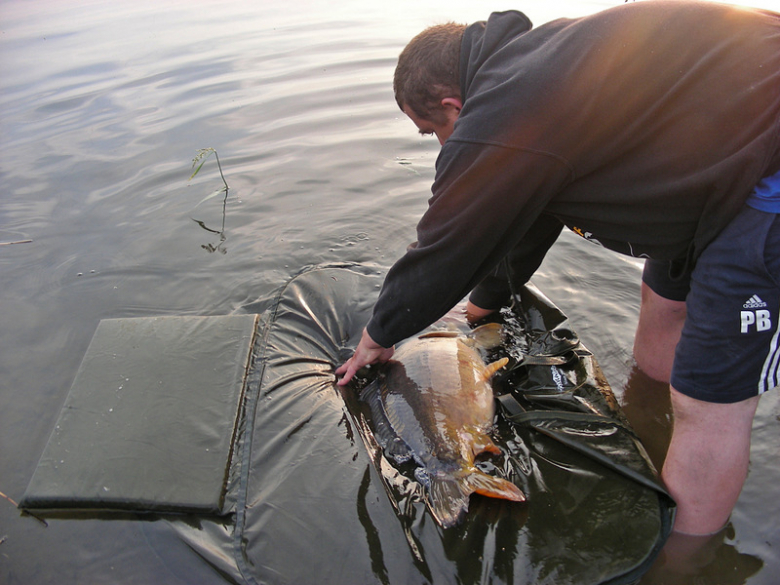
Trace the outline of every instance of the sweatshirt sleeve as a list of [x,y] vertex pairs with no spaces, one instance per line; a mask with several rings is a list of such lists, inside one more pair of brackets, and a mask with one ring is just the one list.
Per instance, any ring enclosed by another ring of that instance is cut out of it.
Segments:
[[386,348],[434,323],[462,299],[497,266],[504,256],[520,242],[542,213],[546,203],[571,178],[570,168],[560,159],[546,154],[494,145],[447,140],[437,160],[437,172],[428,209],[417,226],[418,244],[397,261],[388,273],[368,325],[368,331],[374,341]]
[[506,262],[500,262],[474,289],[469,296],[469,300],[478,307],[491,310],[497,310],[506,305],[511,295],[513,288],[517,289],[528,282],[541,264],[547,252],[557,239],[564,225],[556,217],[543,213],[532,226],[521,240],[509,253],[505,258]]

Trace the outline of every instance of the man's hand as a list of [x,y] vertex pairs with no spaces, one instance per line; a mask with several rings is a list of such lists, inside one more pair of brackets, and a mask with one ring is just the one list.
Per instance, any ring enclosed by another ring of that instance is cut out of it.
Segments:
[[394,347],[385,348],[375,343],[368,333],[364,328],[361,339],[352,357],[335,371],[336,376],[343,375],[343,377],[336,383],[340,386],[347,384],[354,376],[359,369],[367,365],[377,363],[383,363],[389,360],[392,356],[394,352]]
[[466,318],[468,322],[472,325],[482,319],[495,312],[494,310],[484,309],[473,304],[471,301],[467,301],[466,310]]

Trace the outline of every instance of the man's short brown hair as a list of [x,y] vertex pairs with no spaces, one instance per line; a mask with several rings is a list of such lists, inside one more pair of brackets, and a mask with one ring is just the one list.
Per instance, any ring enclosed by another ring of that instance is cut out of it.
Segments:
[[430,27],[414,37],[400,54],[394,77],[394,89],[396,101],[401,109],[409,107],[419,116],[427,120],[435,121],[441,114],[441,100],[447,97],[461,98],[459,72],[461,42],[466,25],[449,23]]

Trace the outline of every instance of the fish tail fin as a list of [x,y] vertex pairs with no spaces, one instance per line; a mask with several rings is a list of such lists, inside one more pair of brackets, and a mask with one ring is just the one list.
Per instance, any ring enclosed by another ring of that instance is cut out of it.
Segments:
[[469,496],[474,493],[490,497],[522,502],[526,499],[522,491],[512,483],[504,479],[495,477],[474,468],[457,475],[437,475],[431,477],[430,491],[428,504],[434,517],[442,527],[448,528],[458,524],[468,510],[469,502]]
[[428,504],[432,514],[438,523],[444,528],[448,528],[457,525],[468,510],[469,496],[473,492],[464,480],[464,478],[451,475],[437,475],[431,477],[430,489],[428,497]]

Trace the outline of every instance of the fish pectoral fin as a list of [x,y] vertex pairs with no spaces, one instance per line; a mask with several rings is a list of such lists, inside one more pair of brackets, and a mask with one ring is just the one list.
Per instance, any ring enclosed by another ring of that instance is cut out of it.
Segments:
[[482,454],[501,455],[502,451],[484,431],[484,429],[479,427],[466,426],[459,430],[459,436],[461,443],[461,455],[465,461],[473,461]]
[[504,367],[509,363],[509,359],[505,357],[497,361],[487,365],[485,367],[482,374],[484,380],[486,381],[490,379],[497,371]]
[[502,453],[501,449],[491,440],[488,440],[482,443],[474,444],[472,448],[472,457],[476,458],[478,456],[487,453],[491,455],[501,455]]
[[484,349],[493,349],[499,346],[503,343],[504,331],[503,326],[497,323],[489,323],[475,328],[475,329],[470,332],[469,337],[475,341],[476,345]]

